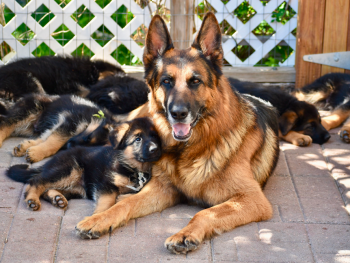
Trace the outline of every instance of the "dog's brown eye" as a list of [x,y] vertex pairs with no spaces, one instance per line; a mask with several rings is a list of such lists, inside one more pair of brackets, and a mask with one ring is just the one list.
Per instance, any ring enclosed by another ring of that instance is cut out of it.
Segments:
[[201,80],[195,79],[193,81],[194,84],[198,84],[200,81]]
[[171,82],[167,79],[165,79],[164,81],[163,79],[163,83],[168,84]]

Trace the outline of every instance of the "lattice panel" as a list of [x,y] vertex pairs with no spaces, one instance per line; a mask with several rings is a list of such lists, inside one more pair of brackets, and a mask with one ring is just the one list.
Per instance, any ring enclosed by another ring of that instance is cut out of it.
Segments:
[[[297,13],[285,24],[278,22],[271,22],[273,19],[272,15],[274,10],[284,2],[289,2],[289,5],[296,13],[298,9],[298,0],[276,0],[264,1],[268,3],[264,6],[260,0],[248,0],[249,5],[253,7],[256,12],[256,14],[245,24],[233,14],[234,10],[245,0],[232,0],[228,1],[208,0],[207,2],[214,8],[216,17],[219,23],[222,23],[225,19],[236,31],[223,43],[224,57],[227,62],[233,66],[253,66],[264,57],[277,45],[283,40],[294,50],[296,46],[296,37],[291,33],[297,26]],[[258,26],[264,19],[272,28],[276,32],[264,43],[256,37],[251,31]],[[231,51],[242,41],[247,42],[255,51],[243,62]],[[293,52],[280,66],[294,66],[295,62],[295,52]],[[199,30],[201,22],[199,17],[195,15],[195,22],[197,31]],[[197,6],[204,0],[196,0],[195,5]]]
[[[0,25],[0,46],[8,45],[17,53],[10,61],[17,58],[33,57],[33,52],[40,46],[48,46],[54,54],[71,54],[80,47],[89,51],[93,58],[103,59],[113,63],[117,63],[114,55],[118,47],[125,47],[137,57],[142,58],[143,48],[130,37],[141,25],[148,26],[151,19],[150,10],[154,11],[156,7],[153,3],[150,8],[142,8],[132,0],[111,0],[103,9],[93,0],[72,0],[63,8],[54,0],[27,0],[27,4],[23,7],[15,0],[0,0],[0,3],[4,3],[15,15],[4,27]],[[249,5],[257,12],[248,22],[244,23],[233,13],[245,0],[233,0],[227,1],[209,0],[207,1],[214,10],[219,23],[225,22],[233,27],[234,33],[225,37],[223,43],[224,57],[227,63],[233,66],[252,66],[262,59],[282,41],[290,46],[294,51],[296,46],[296,39],[291,32],[297,27],[297,15],[293,16],[287,23],[271,22],[273,11],[285,1],[281,0],[271,0],[264,6],[260,0],[248,0]],[[264,19],[275,32],[263,41],[252,32]],[[132,14],[132,19],[126,24],[118,24],[112,16],[124,5]],[[87,8],[91,15],[91,21],[83,27],[71,17],[77,15],[77,9]],[[243,61],[235,55],[235,51],[240,43],[248,44],[253,52]],[[20,26],[35,36],[21,43],[17,40],[13,33]],[[51,12],[47,21],[35,21],[34,15],[42,4]],[[102,28],[110,33],[111,37],[100,42],[96,41],[96,31]],[[294,66],[295,52],[293,52],[280,66]],[[291,8],[297,12],[298,8],[298,0],[286,0]],[[63,31],[68,32],[69,39],[63,40],[54,32]],[[201,19],[195,14],[195,24],[197,32],[201,24]],[[198,6],[203,0],[195,0],[195,5]],[[166,3],[168,7],[171,0],[167,0]],[[0,65],[4,63],[0,59]]]
[[[34,57],[32,53],[39,45],[46,44],[55,54],[70,54],[83,44],[94,53],[93,58],[103,59],[116,64],[116,60],[110,55],[122,44],[136,56],[142,59],[143,48],[138,45],[130,36],[141,24],[148,25],[152,19],[148,8],[143,9],[132,0],[124,1],[112,0],[106,7],[102,8],[93,0],[72,0],[63,9],[53,0],[31,0],[27,5],[23,7],[14,0],[1,0],[7,7],[15,13],[15,17],[3,27],[0,24],[0,43],[6,42],[16,52],[16,56],[11,59],[27,57]],[[122,28],[110,17],[123,5],[134,14],[133,19],[126,25]],[[83,28],[71,17],[82,4],[94,15],[92,20]],[[11,34],[23,23],[34,32],[35,36],[27,43],[24,46]],[[31,15],[43,4],[51,11],[54,16],[43,28]],[[90,36],[101,26],[105,26],[114,37],[102,46]],[[56,31],[62,29],[62,24],[70,30],[74,36],[63,46],[51,35]]]

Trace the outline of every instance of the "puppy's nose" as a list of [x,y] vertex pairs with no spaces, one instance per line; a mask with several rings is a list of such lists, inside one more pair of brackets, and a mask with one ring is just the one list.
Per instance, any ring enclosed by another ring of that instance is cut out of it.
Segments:
[[170,112],[171,116],[176,120],[181,120],[185,119],[188,115],[189,111],[188,111],[187,107],[183,106],[176,106],[178,107],[173,107],[173,108]]
[[330,138],[331,136],[328,132],[326,135],[325,133],[323,140],[324,138],[324,142],[327,142]]
[[156,144],[152,142],[150,142],[149,148],[149,152],[152,153],[154,153],[157,149],[158,148]]

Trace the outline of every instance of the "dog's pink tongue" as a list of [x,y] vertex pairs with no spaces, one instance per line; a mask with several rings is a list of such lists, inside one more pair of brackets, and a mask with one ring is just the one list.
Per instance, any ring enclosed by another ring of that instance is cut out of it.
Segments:
[[173,128],[173,130],[176,136],[180,136],[182,137],[188,135],[190,131],[190,124],[177,123],[172,126]]

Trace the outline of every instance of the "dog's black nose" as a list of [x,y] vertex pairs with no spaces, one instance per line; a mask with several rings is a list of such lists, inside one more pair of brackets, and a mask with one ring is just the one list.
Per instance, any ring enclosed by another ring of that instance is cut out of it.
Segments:
[[189,111],[188,111],[187,107],[183,106],[176,106],[178,107],[173,107],[175,108],[170,111],[172,117],[176,120],[181,120],[185,119],[188,115]]
[[150,143],[149,148],[149,152],[152,153],[156,152],[158,147],[157,146],[155,143],[151,142]]
[[324,138],[324,142],[327,142],[330,138],[331,136],[328,132],[326,135],[325,133],[323,140]]

